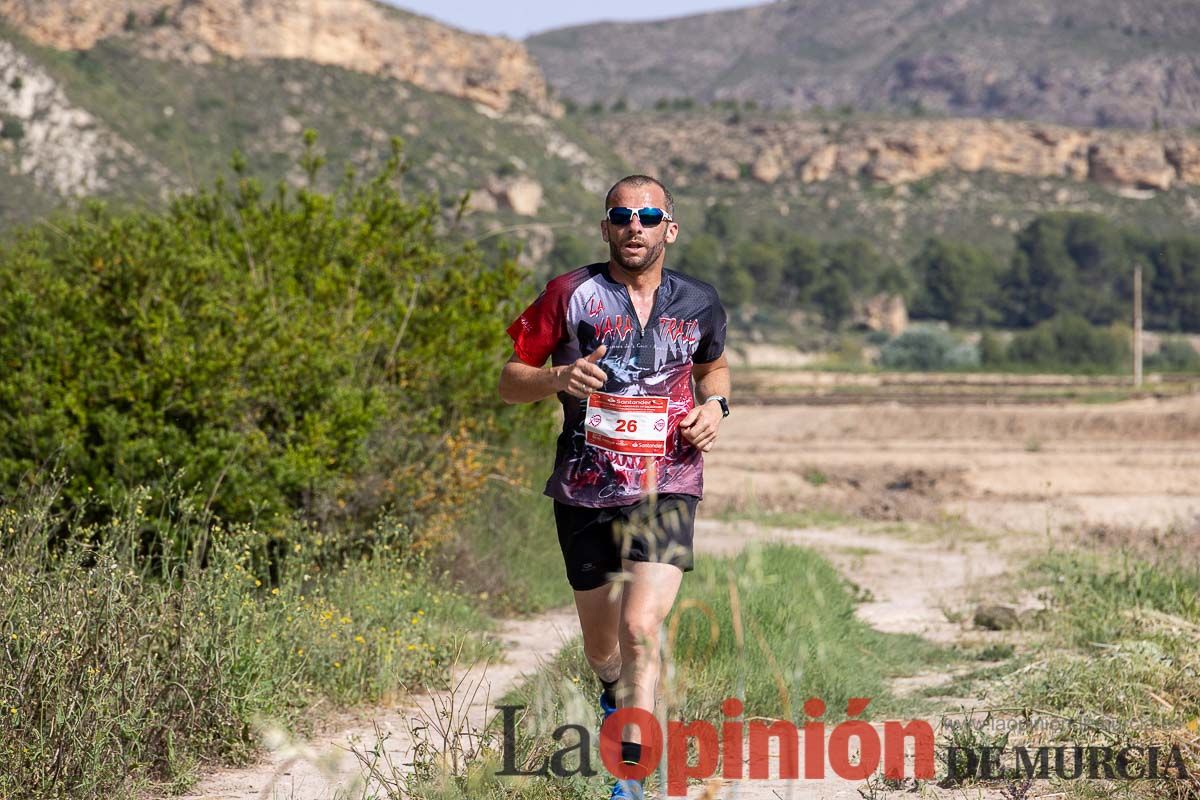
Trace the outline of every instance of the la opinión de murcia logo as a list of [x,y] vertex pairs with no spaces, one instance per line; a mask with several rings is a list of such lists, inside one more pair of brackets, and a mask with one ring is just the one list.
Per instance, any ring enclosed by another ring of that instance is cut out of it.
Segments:
[[[809,720],[799,727],[787,720],[740,719],[744,711],[743,702],[729,697],[721,706],[726,719],[718,729],[709,721],[667,721],[665,734],[653,714],[640,708],[621,708],[604,722],[599,733],[599,754],[604,767],[617,779],[644,780],[666,757],[667,797],[686,797],[688,780],[711,778],[720,766],[723,779],[767,780],[774,760],[778,779],[823,779],[827,768],[844,780],[866,780],[882,766],[885,777],[898,780],[905,778],[905,743],[912,741],[912,778],[930,780],[936,777],[934,728],[927,720],[883,721],[881,733],[873,724],[857,718],[871,702],[868,698],[851,698],[846,705],[848,719],[829,729],[819,719],[827,710],[823,700],[811,697],[802,707]],[[966,778],[1095,779],[1118,780],[1188,778],[1180,747],[1132,746],[1121,748],[1083,746],[946,748],[947,778],[960,782]],[[501,705],[503,766],[500,776],[591,777],[598,773],[592,765],[592,733],[584,724],[562,724],[550,735],[560,744],[572,732],[578,740],[560,748],[538,765],[523,770],[517,767],[517,716],[525,706]],[[626,725],[640,729],[643,755],[638,763],[621,762],[621,737]],[[777,756],[772,760],[772,742],[777,743]],[[1007,768],[1004,763],[1005,753],[1012,753]]]

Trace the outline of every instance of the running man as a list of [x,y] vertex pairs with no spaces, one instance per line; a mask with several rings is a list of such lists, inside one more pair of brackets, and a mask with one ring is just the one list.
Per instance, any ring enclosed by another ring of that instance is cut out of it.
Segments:
[[[500,396],[507,403],[535,402],[556,393],[564,409],[564,427],[557,444],[555,467],[544,492],[553,499],[559,541],[581,624],[585,654],[603,686],[599,704],[606,718],[619,707],[634,706],[653,713],[659,668],[659,630],[674,603],[684,572],[691,570],[694,514],[703,489],[703,454],[714,446],[722,419],[729,414],[730,370],[723,354],[727,318],[714,287],[664,267],[665,250],[679,235],[671,194],[660,181],[642,174],[622,178],[608,192],[600,233],[609,248],[609,262],[585,266],[552,279],[534,303],[507,329],[515,348],[499,379]],[[622,735],[621,759],[631,763],[641,759],[640,730],[630,725]],[[611,798],[643,798],[641,783],[617,780]]]

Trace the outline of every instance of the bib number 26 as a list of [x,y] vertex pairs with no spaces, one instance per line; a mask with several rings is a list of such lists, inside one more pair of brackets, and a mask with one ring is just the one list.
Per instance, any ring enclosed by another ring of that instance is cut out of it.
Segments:
[[669,398],[661,396],[622,396],[596,392],[589,396],[585,424],[585,436],[588,445],[615,453],[643,456],[661,456],[666,454],[667,421]]

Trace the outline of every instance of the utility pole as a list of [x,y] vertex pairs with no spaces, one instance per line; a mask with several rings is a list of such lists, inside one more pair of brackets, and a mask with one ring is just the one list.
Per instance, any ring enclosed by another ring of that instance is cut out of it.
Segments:
[[1135,388],[1140,388],[1143,382],[1142,305],[1142,269],[1140,264],[1134,264],[1133,305],[1133,362],[1134,373],[1133,380]]

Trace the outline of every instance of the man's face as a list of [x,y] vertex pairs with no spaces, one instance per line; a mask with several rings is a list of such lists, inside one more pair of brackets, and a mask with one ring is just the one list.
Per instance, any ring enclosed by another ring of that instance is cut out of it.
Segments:
[[[601,222],[602,239],[608,243],[612,261],[629,272],[640,273],[662,262],[666,244],[675,242],[678,232],[677,223],[664,221],[652,228],[643,227],[639,218],[635,216],[628,225],[620,226],[612,224],[606,219]],[[644,207],[655,207],[666,210],[666,198],[661,188],[651,183],[641,186],[620,186],[610,202],[609,207],[622,206],[637,209]]]

